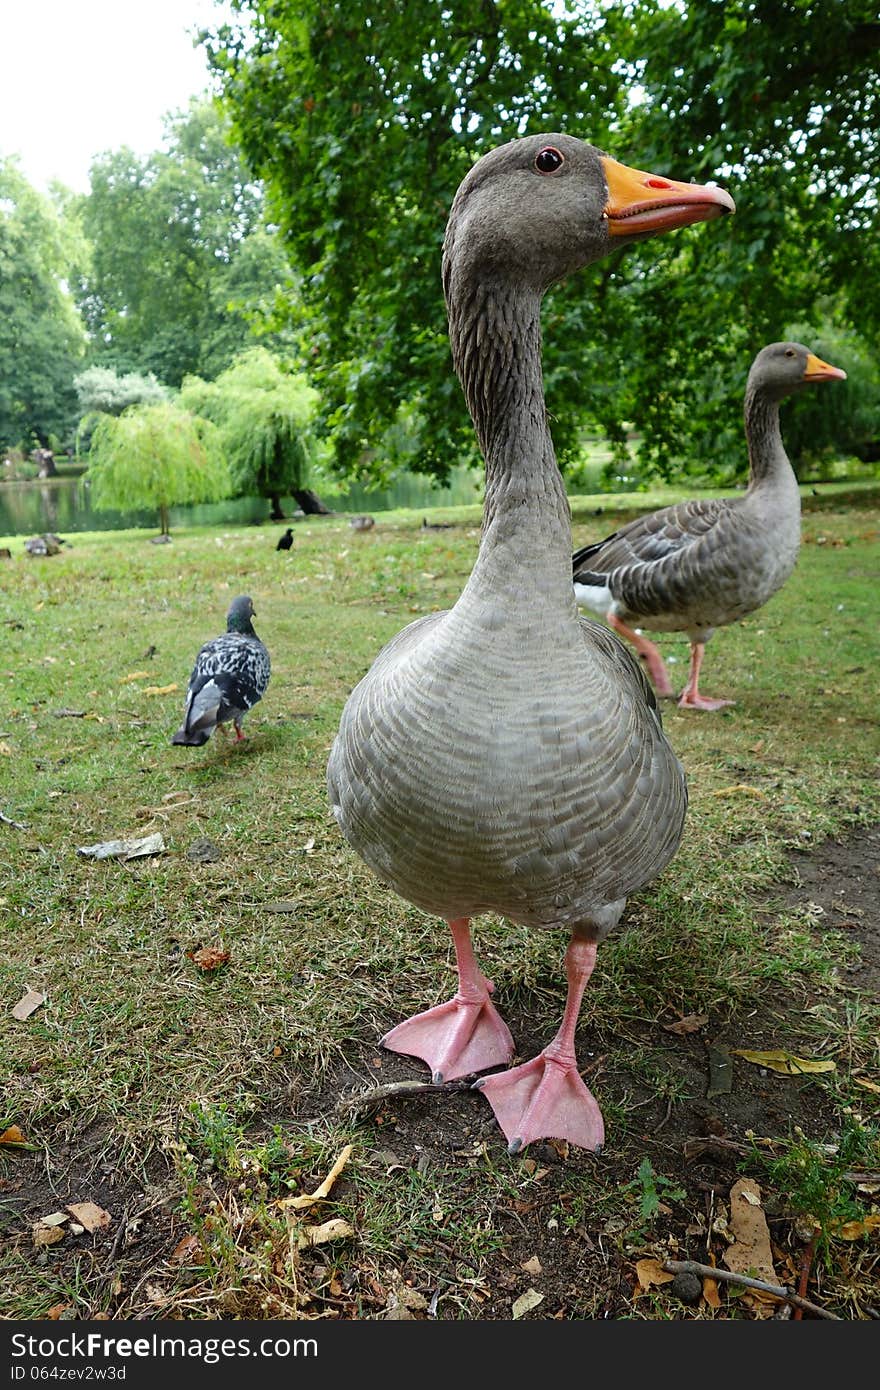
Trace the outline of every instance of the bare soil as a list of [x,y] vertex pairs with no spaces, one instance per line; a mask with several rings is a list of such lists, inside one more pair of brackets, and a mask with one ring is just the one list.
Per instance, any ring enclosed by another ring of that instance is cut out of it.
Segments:
[[[660,1047],[681,1099],[670,1105],[648,1091],[632,1093],[638,1070],[617,1076],[603,1061],[600,1039],[579,1034],[579,1055],[587,1060],[586,1077],[606,1099],[624,1085],[641,1123],[623,1133],[610,1130],[605,1151],[597,1156],[549,1143],[533,1145],[521,1157],[509,1160],[490,1109],[477,1093],[457,1086],[379,1101],[360,1115],[359,1152],[389,1184],[413,1167],[436,1178],[437,1201],[485,1201],[484,1150],[497,1150],[498,1165],[528,1163],[535,1178],[527,1198],[498,1202],[496,1185],[485,1213],[498,1247],[479,1256],[479,1270],[443,1226],[426,1245],[399,1249],[394,1271],[373,1260],[341,1282],[328,1279],[330,1258],[323,1250],[304,1252],[298,1282],[314,1292],[304,1316],[510,1319],[515,1301],[532,1288],[542,1298],[529,1317],[545,1319],[747,1317],[759,1315],[722,1287],[720,1309],[680,1302],[669,1284],[640,1295],[634,1273],[635,1261],[651,1255],[711,1262],[724,1247],[710,1232],[735,1180],[746,1173],[750,1136],[784,1139],[799,1127],[808,1138],[827,1143],[841,1124],[823,1078],[779,1076],[731,1055],[731,1090],[710,1094],[709,1050],[748,1047],[796,1049],[803,998],[794,1007],[781,991],[773,1006],[680,1035],[659,1030],[655,1022],[633,1025],[630,1045]],[[123,1156],[107,1151],[99,1125],[73,1145],[46,1154],[15,1153],[0,1171],[0,1244],[30,1241],[31,1222],[88,1193],[116,1217],[105,1232],[72,1237],[45,1252],[46,1273],[88,1285],[94,1314],[127,1319],[168,1317],[151,1290],[167,1283],[179,1242],[191,1228],[179,1211],[180,1190],[172,1174],[156,1166],[151,1185],[130,1176]],[[880,965],[880,825],[790,856],[791,876],[759,907],[764,911],[807,907],[812,930],[858,940],[862,959],[845,980],[855,992],[876,999]],[[320,1092],[298,1098],[296,1123],[340,1115],[339,1104],[371,1087],[426,1077],[419,1062],[377,1050],[350,1056],[348,1069],[326,1077]],[[649,1224],[640,1223],[636,1184],[630,1225],[591,1207],[590,1191],[630,1186],[644,1158],[662,1178],[661,1208]],[[786,1193],[764,1190],[763,1198],[780,1274],[791,1288],[803,1258],[805,1237],[786,1206]],[[522,1057],[543,1046],[529,1018],[506,1009]],[[187,1316],[273,1316],[222,1302]],[[848,1314],[854,1318],[879,1316],[880,1297],[861,1299]],[[809,1297],[822,1302],[824,1272],[813,1266]],[[411,1309],[394,1296],[394,1286],[414,1289]],[[280,1097],[272,1120],[291,1123]]]

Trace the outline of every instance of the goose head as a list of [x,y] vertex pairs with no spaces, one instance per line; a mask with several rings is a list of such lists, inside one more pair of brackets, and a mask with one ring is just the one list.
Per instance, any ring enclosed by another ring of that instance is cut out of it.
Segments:
[[757,355],[750,370],[748,380],[748,390],[750,394],[759,392],[770,399],[779,401],[813,383],[837,379],[846,379],[846,372],[825,362],[800,343],[786,341],[771,344],[763,348]]
[[487,153],[473,166],[459,188],[451,210],[443,250],[444,286],[448,301],[460,277],[514,282],[542,293],[556,281],[623,246],[667,230],[720,216],[735,209],[732,197],[720,188],[680,182],[627,167],[577,137],[547,132],[514,140]]

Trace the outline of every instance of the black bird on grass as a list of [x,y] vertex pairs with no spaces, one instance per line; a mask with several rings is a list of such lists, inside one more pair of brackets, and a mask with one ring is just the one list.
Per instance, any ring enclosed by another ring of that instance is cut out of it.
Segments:
[[278,541],[276,547],[277,551],[287,550],[291,549],[293,542],[293,532],[291,527],[288,527]]
[[251,621],[255,614],[251,597],[242,594],[232,601],[227,616],[227,632],[202,645],[189,680],[183,724],[170,740],[173,745],[201,746],[208,741],[215,727],[230,721],[234,724],[237,742],[245,739],[240,725],[246,712],[262,698],[270,678],[270,660],[268,651],[255,632]]

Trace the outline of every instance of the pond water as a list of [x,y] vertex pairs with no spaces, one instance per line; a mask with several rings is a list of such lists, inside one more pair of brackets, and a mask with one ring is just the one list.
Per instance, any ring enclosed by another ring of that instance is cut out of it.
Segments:
[[[0,482],[0,536],[30,536],[50,531],[63,537],[68,532],[138,528],[158,531],[158,512],[151,509],[121,512],[95,510],[91,504],[88,485],[84,476],[61,476],[57,478],[17,482]],[[357,484],[350,485],[344,493],[335,493],[317,484],[314,489],[327,507],[343,513],[374,512],[403,507],[418,509],[481,502],[482,475],[463,468],[453,471],[448,488],[432,487],[428,479],[409,474],[399,477],[391,488],[373,491]],[[262,498],[239,498],[216,503],[170,508],[170,529],[193,526],[258,524],[270,518],[270,502]],[[292,497],[281,501],[286,515],[292,516],[298,506]]]

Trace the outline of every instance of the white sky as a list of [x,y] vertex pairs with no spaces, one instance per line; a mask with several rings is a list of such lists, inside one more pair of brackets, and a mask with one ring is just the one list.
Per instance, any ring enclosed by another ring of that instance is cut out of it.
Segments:
[[200,25],[222,22],[229,7],[214,0],[0,0],[0,155],[18,154],[22,173],[43,192],[54,177],[79,192],[89,191],[88,169],[94,155],[127,145],[141,156],[163,145],[162,116],[185,107],[190,97],[211,87],[205,53],[191,42]]

